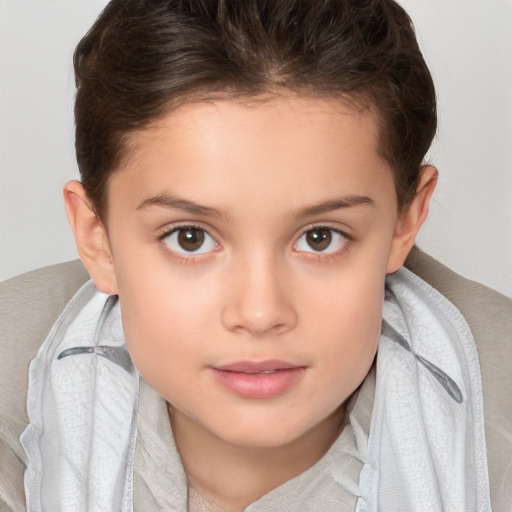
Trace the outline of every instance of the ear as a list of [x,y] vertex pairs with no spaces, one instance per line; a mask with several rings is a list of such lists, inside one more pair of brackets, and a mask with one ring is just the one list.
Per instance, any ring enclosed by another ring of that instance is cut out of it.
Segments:
[[63,192],[67,217],[73,231],[79,254],[90,275],[95,286],[102,292],[112,295],[118,294],[112,255],[105,226],[94,212],[92,206],[82,185],[79,181],[74,180],[65,184]]
[[419,173],[421,173],[420,180],[415,196],[412,200],[398,215],[395,233],[392,243],[387,268],[387,273],[392,273],[398,271],[404,263],[407,256],[414,245],[418,233],[420,228],[427,217],[431,198],[433,194],[437,181],[438,174],[437,169],[431,166],[423,166]]

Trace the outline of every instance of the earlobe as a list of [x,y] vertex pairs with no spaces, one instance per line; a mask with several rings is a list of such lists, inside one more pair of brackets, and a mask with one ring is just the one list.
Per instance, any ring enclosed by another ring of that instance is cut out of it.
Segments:
[[65,184],[63,192],[67,217],[74,234],[79,255],[90,274],[93,282],[100,291],[112,295],[117,294],[117,284],[115,275],[112,255],[105,226],[94,212],[83,186],[79,181],[74,180]]
[[414,245],[419,230],[426,219],[428,214],[430,202],[432,196],[437,182],[438,172],[436,168],[426,165],[420,171],[421,175],[419,184],[415,195],[412,201],[399,213],[396,226],[395,234],[392,242],[390,254],[388,261],[387,273],[392,273],[398,271],[404,263],[407,256]]

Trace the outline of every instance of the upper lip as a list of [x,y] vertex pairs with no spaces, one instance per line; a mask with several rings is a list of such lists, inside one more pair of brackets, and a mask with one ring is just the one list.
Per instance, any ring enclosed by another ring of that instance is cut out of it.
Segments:
[[214,369],[222,371],[227,371],[243,373],[258,373],[268,371],[273,371],[291,369],[300,368],[304,366],[293,364],[285,361],[275,360],[255,361],[251,361],[240,361],[224,365],[214,367]]

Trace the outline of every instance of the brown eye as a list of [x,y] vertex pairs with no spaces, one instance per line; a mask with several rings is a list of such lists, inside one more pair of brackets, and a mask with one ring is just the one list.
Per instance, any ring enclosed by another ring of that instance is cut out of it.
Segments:
[[188,254],[193,255],[206,253],[214,250],[217,246],[215,240],[203,229],[191,226],[185,226],[173,230],[168,234],[162,237],[161,240],[173,251],[180,254]]
[[201,247],[204,242],[204,231],[199,229],[193,228],[184,229],[178,230],[177,240],[180,247],[186,251],[191,252],[197,251]]
[[332,241],[332,237],[331,230],[326,228],[319,228],[311,230],[306,233],[306,242],[313,250],[318,252],[323,251],[328,248]]
[[302,234],[294,245],[294,249],[300,252],[331,253],[337,252],[342,250],[349,239],[341,232],[332,228],[321,226],[309,229]]

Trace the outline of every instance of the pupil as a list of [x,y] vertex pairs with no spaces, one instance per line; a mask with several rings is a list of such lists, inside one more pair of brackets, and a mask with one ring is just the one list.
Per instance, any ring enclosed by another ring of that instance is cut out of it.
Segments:
[[200,248],[204,241],[204,233],[201,229],[190,228],[188,229],[184,229],[179,231],[178,236],[178,242],[181,248],[187,251],[192,252]]
[[327,248],[330,244],[332,240],[332,235],[330,229],[315,229],[308,232],[306,236],[307,242],[312,249],[316,251],[321,251]]

